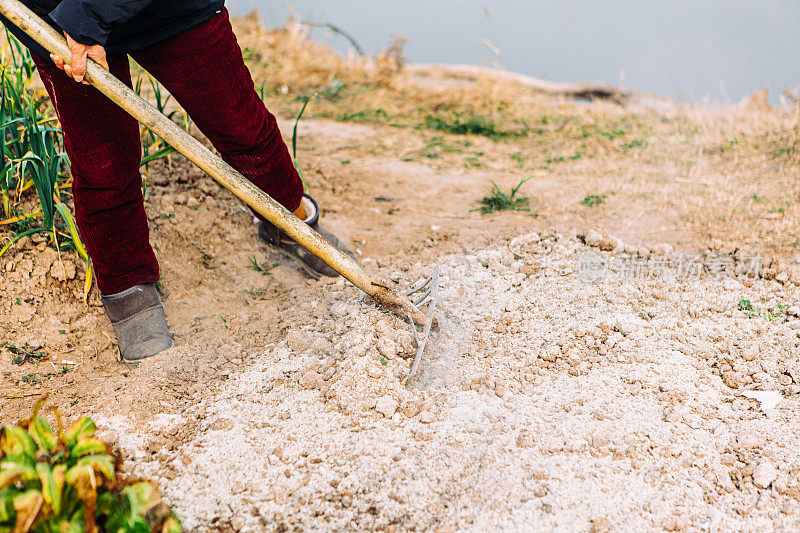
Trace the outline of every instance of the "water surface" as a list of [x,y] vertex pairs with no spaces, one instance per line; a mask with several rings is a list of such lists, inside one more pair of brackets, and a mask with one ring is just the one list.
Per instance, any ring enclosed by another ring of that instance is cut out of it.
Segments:
[[[783,88],[800,86],[800,1],[790,0],[479,0],[293,0],[289,3],[272,0],[227,0],[231,13],[241,15],[257,8],[268,25],[281,25],[289,15],[288,4],[304,20],[334,23],[355,36],[367,53],[373,54],[385,47],[394,33],[409,38],[406,54],[412,62],[499,64],[508,69],[555,81],[597,80],[655,92],[692,102],[734,102],[765,86],[770,90],[773,102]],[[319,33],[317,37],[327,39],[342,52],[349,46],[343,38]],[[494,42],[501,55],[496,55],[484,40]]]

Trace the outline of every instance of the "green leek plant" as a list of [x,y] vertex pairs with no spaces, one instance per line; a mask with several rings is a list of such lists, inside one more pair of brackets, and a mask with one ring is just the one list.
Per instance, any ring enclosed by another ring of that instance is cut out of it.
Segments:
[[[71,246],[86,263],[86,279],[84,289],[85,302],[92,284],[91,264],[71,213],[61,200],[59,184],[67,180],[69,163],[63,149],[63,136],[52,115],[45,107],[47,102],[41,91],[34,90],[32,82],[35,66],[29,52],[10,35],[6,34],[6,46],[0,66],[0,147],[3,159],[2,174],[0,178],[0,194],[5,222],[17,220],[22,226],[0,250],[0,257],[22,238],[38,233],[51,233],[52,242],[60,249]],[[36,213],[14,217],[14,207],[19,201],[23,192],[33,186],[37,193],[40,208]],[[59,247],[58,228],[56,222],[56,214],[60,216],[68,233],[63,234],[63,245]],[[40,218],[38,226],[34,224]]]
[[11,160],[18,157],[28,151],[24,149],[22,134],[19,128],[10,126],[22,122],[25,115],[23,108],[18,104],[20,99],[12,99],[9,94],[12,90],[17,94],[21,94],[30,86],[35,66],[29,53],[6,31],[6,43],[0,64],[0,89],[2,100],[0,104],[0,124],[9,126],[3,132],[0,147],[4,156],[2,179],[0,179],[0,194],[2,198],[3,215],[7,219],[11,214],[11,197],[10,190],[21,189],[22,183],[16,180],[16,174],[10,172],[12,165]]
[[[172,98],[153,77],[148,74],[146,78],[150,87],[155,107],[168,118],[179,125],[188,132],[190,128],[191,121],[186,112],[179,108],[168,110],[169,104]],[[149,163],[162,158],[168,158],[177,151],[168,145],[149,129],[142,127],[140,134],[143,152],[143,157],[140,164],[147,177],[149,170]],[[136,94],[142,96],[145,76],[139,76],[134,87]]]
[[312,94],[314,95],[303,97],[302,99],[304,103],[294,123],[292,139],[292,157],[294,166],[298,173],[305,186],[305,182],[302,169],[297,156],[297,145],[299,124],[310,102],[317,94]]

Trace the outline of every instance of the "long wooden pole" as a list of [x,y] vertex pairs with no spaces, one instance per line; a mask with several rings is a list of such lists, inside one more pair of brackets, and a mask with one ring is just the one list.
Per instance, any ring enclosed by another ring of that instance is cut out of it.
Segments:
[[[384,284],[364,269],[360,264],[331,245],[317,233],[194,138],[171,121],[106,70],[89,59],[85,78],[88,82],[222,185],[293,239],[329,265],[357,287],[372,297],[382,306],[404,317],[409,317],[416,323],[423,326],[429,321],[408,298]],[[12,23],[51,53],[62,58],[68,65],[71,61],[71,55],[64,37],[57,32],[18,0],[0,0],[0,12]]]

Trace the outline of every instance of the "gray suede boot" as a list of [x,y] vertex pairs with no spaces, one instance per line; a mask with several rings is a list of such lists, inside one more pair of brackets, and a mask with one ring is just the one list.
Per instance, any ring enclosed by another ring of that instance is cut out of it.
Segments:
[[[260,222],[258,234],[261,239],[281,252],[295,259],[298,263],[311,277],[318,279],[322,276],[335,277],[339,276],[338,272],[292,239],[277,227],[268,222]],[[302,202],[308,218],[304,222],[317,232],[329,243],[345,254],[357,261],[355,254],[335,235],[319,223],[319,207],[317,203],[311,196],[304,194]]]
[[142,284],[113,295],[102,295],[102,302],[114,329],[122,359],[127,362],[136,362],[153,356],[167,349],[174,347],[173,339],[168,329],[162,304],[158,292],[153,284]]

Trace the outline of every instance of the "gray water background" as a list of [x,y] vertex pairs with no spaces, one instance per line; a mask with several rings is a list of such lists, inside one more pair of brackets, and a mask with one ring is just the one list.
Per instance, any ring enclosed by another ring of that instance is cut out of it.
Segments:
[[[510,70],[554,81],[599,81],[658,93],[693,103],[724,103],[737,101],[763,87],[769,88],[771,101],[776,102],[782,89],[800,87],[800,0],[315,0],[227,0],[226,5],[233,15],[243,15],[257,8],[268,26],[281,26],[291,14],[287,7],[304,20],[335,24],[353,35],[369,55],[384,49],[394,33],[409,38],[406,54],[411,62],[501,65]],[[319,30],[314,37],[328,41],[341,52],[349,47],[344,38]],[[492,41],[502,54],[498,57],[482,40]]]

